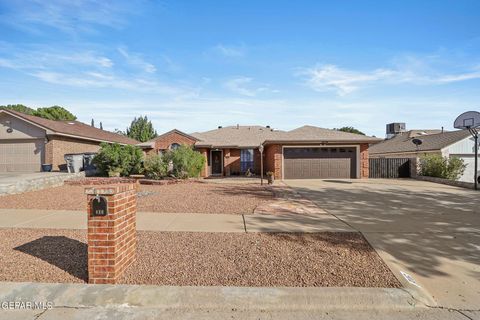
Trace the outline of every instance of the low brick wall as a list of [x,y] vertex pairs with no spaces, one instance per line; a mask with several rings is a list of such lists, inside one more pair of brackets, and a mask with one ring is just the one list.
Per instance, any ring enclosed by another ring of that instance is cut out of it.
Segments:
[[113,178],[103,177],[94,177],[88,178],[71,179],[64,182],[67,185],[79,185],[83,186],[94,185],[105,185],[123,183],[136,183],[144,185],[168,185],[182,183],[188,183],[203,182],[199,179],[167,179],[161,180],[145,179],[123,178],[111,177]]
[[465,182],[461,181],[455,181],[441,178],[425,176],[420,176],[418,175],[411,178],[423,181],[426,181],[443,184],[453,186],[471,189],[474,189],[474,183]]
[[103,185],[112,184],[131,183],[135,183],[136,181],[135,179],[127,178],[120,178],[114,177],[110,178],[106,177],[84,177],[82,178],[77,178],[66,180],[64,183],[67,185],[86,185],[84,186],[93,185]]
[[[137,194],[136,184],[132,183],[123,183],[125,184],[92,186],[85,189],[88,201],[88,282],[94,284],[115,284],[122,276],[127,267],[131,265],[136,259],[136,249],[137,245],[136,228]],[[108,204],[108,213],[104,216],[94,216],[91,204],[96,195],[100,195],[106,199]]]

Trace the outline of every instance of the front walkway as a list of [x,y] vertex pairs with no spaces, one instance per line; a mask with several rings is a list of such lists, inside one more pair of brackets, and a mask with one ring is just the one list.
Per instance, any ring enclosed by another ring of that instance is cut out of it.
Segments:
[[[327,232],[344,232],[355,231],[345,224],[329,214],[311,215],[288,214],[272,215],[252,214],[248,215],[216,214],[174,213],[137,212],[137,230],[150,231],[208,232]],[[0,209],[0,228],[43,228],[66,229],[87,229],[87,212],[62,210],[10,209]]]

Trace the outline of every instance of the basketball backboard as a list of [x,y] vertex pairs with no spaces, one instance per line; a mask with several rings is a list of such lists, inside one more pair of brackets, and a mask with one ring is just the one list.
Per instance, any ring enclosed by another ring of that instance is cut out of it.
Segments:
[[474,111],[468,111],[458,116],[454,122],[454,127],[457,129],[471,129],[475,128],[480,127],[480,112]]

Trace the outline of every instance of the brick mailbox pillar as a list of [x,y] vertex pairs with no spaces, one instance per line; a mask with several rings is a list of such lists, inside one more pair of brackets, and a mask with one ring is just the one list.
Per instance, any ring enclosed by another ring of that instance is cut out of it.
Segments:
[[92,186],[85,189],[87,195],[88,203],[88,282],[94,284],[115,284],[120,279],[127,267],[135,261],[137,241],[136,234],[136,226],[137,186],[133,183],[124,183],[120,184]]

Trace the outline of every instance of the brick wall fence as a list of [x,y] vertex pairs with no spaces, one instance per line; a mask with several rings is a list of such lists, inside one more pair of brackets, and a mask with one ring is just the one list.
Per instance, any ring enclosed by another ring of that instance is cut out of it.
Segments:
[[96,152],[100,149],[99,142],[91,142],[83,140],[65,137],[57,136],[52,136],[46,145],[45,163],[52,164],[54,171],[66,171],[66,163],[64,159],[64,154],[75,153]]
[[[88,282],[94,284],[115,284],[122,276],[127,267],[131,265],[136,259],[136,249],[137,245],[136,228],[137,185],[133,183],[125,183],[123,184],[96,186],[89,187],[85,189],[88,201]],[[104,216],[98,216],[94,215],[91,204],[96,195],[104,196],[108,204],[108,213]]]

